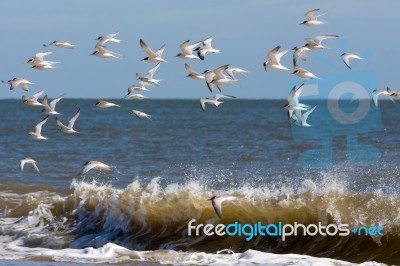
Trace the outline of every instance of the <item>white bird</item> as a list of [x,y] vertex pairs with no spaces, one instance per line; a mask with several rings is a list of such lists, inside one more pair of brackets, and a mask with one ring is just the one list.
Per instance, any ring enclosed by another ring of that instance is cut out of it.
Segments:
[[390,95],[392,100],[394,101],[393,98],[397,98],[395,99],[400,100],[400,92],[394,91],[388,87],[387,86],[387,91]]
[[195,71],[186,63],[185,64],[185,68],[186,72],[190,73],[186,76],[189,77],[192,79],[199,80],[205,80],[205,75],[203,74],[201,74]]
[[281,57],[287,53],[288,51],[288,49],[281,51],[278,50],[282,47],[280,46],[278,46],[276,47],[267,53],[267,59],[268,59],[263,65],[265,69],[266,72],[268,67],[276,70],[289,70],[289,69],[280,64]]
[[[237,81],[237,79],[234,79],[224,74],[224,70],[225,72],[229,69],[229,65],[224,65],[220,67],[219,67],[214,70],[213,71],[214,75],[206,73],[205,72],[206,78],[206,80],[208,88],[212,91],[212,85],[216,85],[219,91],[221,92],[222,90],[222,86],[227,84],[231,84]],[[233,68],[236,69],[238,68]]]
[[67,126],[62,123],[58,118],[57,116],[56,119],[56,124],[61,128],[59,129],[65,133],[70,134],[75,133],[79,133],[79,132],[73,129],[73,127],[76,121],[80,114],[80,107],[75,114],[70,120]]
[[301,111],[306,111],[310,109],[310,107],[306,105],[298,106],[293,106],[288,103],[283,106],[284,109],[288,110],[288,119],[290,123],[292,118],[294,122],[297,121],[302,121],[302,115]]
[[148,98],[144,96],[144,95],[136,93],[132,94],[128,93],[125,97],[125,98],[130,99],[142,100],[146,98]]
[[224,102],[222,102],[211,98],[201,98],[200,101],[200,106],[203,112],[205,111],[205,104],[208,104],[213,105],[217,107],[221,104]]
[[45,140],[48,138],[41,135],[42,126],[47,122],[49,116],[47,115],[44,119],[35,126],[35,131],[32,131],[28,133],[33,139],[38,140]]
[[98,49],[91,54],[89,55],[93,55],[100,58],[120,58],[122,55],[106,49],[106,47],[102,45],[96,45],[96,49]]
[[317,18],[323,15],[316,15],[314,14],[318,11],[320,11],[320,9],[314,9],[305,13],[305,16],[308,20],[303,21],[300,25],[311,26],[316,26],[321,25],[326,23],[328,22],[323,22],[318,20]]
[[235,74],[240,74],[246,77],[246,73],[247,73],[249,72],[240,68],[234,67],[229,66],[229,67],[225,69],[225,72],[233,79],[235,79]]
[[113,103],[103,100],[100,100],[94,105],[100,108],[105,108],[116,107],[120,107],[120,105]]
[[110,42],[120,43],[122,41],[113,37],[115,37],[117,36],[119,32],[114,32],[116,33],[107,34],[109,35],[100,36],[97,38],[95,39],[99,41],[98,42],[96,45],[96,47],[99,46],[104,46],[105,43]]
[[298,64],[297,63],[298,58],[303,59],[301,60],[306,61],[307,57],[306,52],[311,50],[308,48],[308,44],[304,45],[306,46],[295,47],[291,50],[294,50],[293,57],[293,64],[294,66]]
[[378,99],[379,95],[385,95],[391,100],[394,102],[394,99],[391,97],[394,96],[394,93],[388,86],[386,90],[374,90],[372,93],[372,97],[374,104],[377,109],[378,105]]
[[346,66],[350,69],[351,69],[350,62],[351,59],[362,60],[364,59],[362,58],[357,55],[349,53],[343,53],[341,56],[342,59]]
[[20,168],[22,173],[25,165],[26,164],[31,164],[33,166],[37,173],[40,173],[40,171],[36,164],[36,161],[31,158],[27,157],[23,158],[25,159],[20,160]]
[[44,47],[50,46],[52,45],[57,47],[60,48],[72,49],[76,46],[72,44],[67,42],[58,41],[54,41],[48,44],[49,45],[43,44]]
[[295,70],[291,73],[297,75],[299,77],[304,80],[315,79],[322,79],[316,76],[311,72],[307,70],[300,67],[301,66],[296,65],[295,68]]
[[164,62],[168,62],[162,58],[162,54],[163,54],[165,48],[165,44],[155,52],[141,39],[140,40],[140,45],[143,50],[148,56],[141,60],[141,61],[145,61],[155,63]]
[[294,86],[290,92],[287,98],[289,105],[293,107],[300,106],[299,100],[299,96],[300,96],[304,87],[304,83],[298,87]]
[[151,115],[148,114],[137,110],[132,110],[131,114],[134,115],[139,118],[146,118],[151,121]]
[[210,200],[212,203],[212,205],[217,215],[221,220],[222,217],[222,208],[221,206],[223,201],[229,201],[236,200],[237,198],[233,196],[219,197],[214,196],[211,198],[207,200]]
[[211,71],[210,70],[206,70],[202,73],[205,77],[205,79],[207,86],[211,93],[213,90],[213,81],[219,79],[223,79],[227,77],[222,73],[230,66],[228,65],[223,65]]
[[30,85],[34,84],[27,80],[22,78],[13,78],[12,80],[8,80],[8,81],[1,80],[2,83],[6,83],[10,85],[10,90],[12,90],[18,87],[19,87],[25,91],[28,91]]
[[137,85],[133,85],[129,87],[128,88],[128,92],[125,96],[124,98],[130,98],[130,96],[131,96],[137,93],[135,92],[138,91],[150,91],[146,88],[145,88],[143,83],[141,83]]
[[40,52],[35,54],[32,58],[25,62],[32,65],[50,64],[54,64],[58,62],[47,61],[43,59],[45,58],[44,57],[52,54],[54,52],[47,51],[49,52]]
[[51,52],[38,52],[40,53],[36,53],[32,58],[25,62],[27,63],[33,66],[31,67],[37,70],[47,70],[57,68],[53,65],[60,63],[58,62],[44,60],[44,57],[49,55],[53,53]]
[[237,98],[234,96],[219,94],[217,94],[212,97],[214,98],[201,98],[200,101],[200,106],[203,112],[205,111],[205,104],[208,104],[213,105],[218,107],[223,102],[219,101],[218,100],[222,98],[229,99]]
[[[293,119],[296,125],[303,127],[310,127],[311,125],[307,123],[307,120],[310,114],[316,109],[317,105],[315,105],[315,106],[308,110],[307,110],[302,114],[301,115],[301,119],[298,118],[298,116],[292,116]],[[300,110],[299,112],[301,112]]]
[[33,69],[39,70],[43,70],[54,69],[56,64],[59,64],[59,62],[49,61],[35,61],[32,59],[31,59],[26,62],[30,64],[31,64]]
[[236,97],[231,95],[217,94],[216,93],[213,97],[213,99],[217,100],[222,99],[236,99]]
[[159,86],[159,83],[161,80],[154,79],[153,77],[156,71],[159,67],[161,63],[158,63],[156,66],[149,70],[147,74],[144,76],[143,76],[138,73],[136,73],[137,81],[138,79],[141,84],[146,85]]
[[186,40],[186,41],[182,43],[179,47],[182,52],[176,55],[175,57],[178,57],[184,59],[199,59],[199,57],[193,54],[193,50],[203,42],[197,42],[193,44],[189,45],[190,40]]
[[206,53],[220,53],[220,50],[216,49],[214,49],[211,45],[213,38],[213,36],[212,36],[210,37],[209,37],[202,42],[203,45],[200,47],[198,47],[194,50],[198,52],[198,57],[202,60],[204,60]]
[[31,106],[43,106],[43,104],[38,101],[38,99],[44,92],[44,90],[40,90],[40,91],[33,95],[32,98],[26,97],[27,96],[22,96],[22,100],[24,104]]
[[[304,83],[298,87],[294,86],[288,95],[287,100],[288,100],[288,104],[283,107],[289,110],[306,110],[310,108],[309,106],[301,103],[299,103],[299,97],[301,94],[304,87]],[[291,118],[291,114],[290,113],[289,118]]]
[[133,85],[132,84],[129,88],[128,86],[128,94],[130,94],[136,91],[149,91],[145,86],[144,84],[137,84]]
[[316,36],[313,38],[305,38],[306,43],[307,42],[306,46],[311,50],[318,50],[327,49],[327,47],[323,46],[322,43],[323,40],[338,38],[340,36],[336,35],[318,35],[320,36]]
[[56,67],[51,63],[49,63],[45,61],[46,62],[44,62],[37,64],[33,65],[32,68],[38,70],[46,70],[55,69]]
[[63,94],[59,96],[51,101],[49,105],[48,102],[47,96],[46,94],[42,100],[42,103],[45,109],[42,110],[42,113],[46,115],[56,115],[60,114],[55,109],[57,103],[63,98],[65,94]]
[[288,101],[289,102],[282,107],[288,110],[288,120],[289,120],[295,116],[296,117],[298,121],[302,121],[301,111],[304,110],[308,110],[310,107],[307,105],[300,103],[299,102],[299,97],[304,87],[304,83],[298,87],[294,86],[288,95],[287,99]]
[[210,82],[215,85],[216,85],[219,91],[221,92],[222,90],[222,86],[224,85],[231,84],[239,80],[235,79],[232,79],[232,78],[228,76],[225,76],[220,78],[214,77],[213,80]]
[[79,176],[80,175],[84,174],[93,169],[99,171],[103,171],[108,172],[112,171],[112,168],[108,165],[98,161],[88,161],[84,164],[82,165],[84,166],[83,169],[79,172]]

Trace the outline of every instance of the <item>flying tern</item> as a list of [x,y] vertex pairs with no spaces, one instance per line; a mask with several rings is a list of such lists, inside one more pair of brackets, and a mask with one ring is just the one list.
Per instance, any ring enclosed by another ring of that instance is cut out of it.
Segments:
[[141,94],[135,93],[134,94],[128,93],[125,97],[125,98],[130,99],[142,100],[146,98],[148,98]]
[[246,76],[246,72],[247,73],[249,72],[240,68],[234,67],[229,66],[229,67],[225,69],[225,72],[233,79],[235,79],[235,75],[238,74],[242,74],[240,75]]
[[276,47],[267,53],[267,61],[265,61],[263,65],[265,69],[266,72],[268,67],[269,68],[279,70],[289,70],[289,69],[285,67],[280,63],[281,57],[285,55],[288,51],[287,49],[282,51],[279,51],[281,47],[282,46],[278,46]]
[[320,78],[316,76],[311,72],[307,70],[300,67],[301,66],[296,65],[294,71],[291,73],[296,75],[300,78],[304,80],[315,79],[320,79]]
[[42,113],[48,115],[56,115],[60,114],[55,109],[57,103],[63,98],[65,94],[63,94],[59,96],[51,101],[49,105],[48,101],[47,96],[46,94],[42,100],[42,103],[45,109],[42,110]]
[[310,109],[310,106],[300,103],[299,102],[299,97],[301,94],[304,87],[304,83],[298,87],[294,86],[288,95],[287,98],[288,103],[282,107],[288,110],[288,120],[289,120],[295,116],[296,117],[298,121],[302,121],[301,111]]
[[205,80],[205,75],[203,74],[201,74],[195,71],[186,63],[185,64],[185,68],[188,73],[190,73],[186,76],[192,78],[190,79],[201,80]]
[[199,59],[199,57],[193,54],[193,50],[203,42],[197,42],[193,44],[190,45],[190,40],[186,40],[186,41],[182,43],[179,47],[181,51],[182,52],[178,54],[174,57],[178,57],[184,59]]
[[394,99],[391,97],[394,96],[394,93],[388,86],[386,90],[374,90],[372,93],[372,97],[374,104],[377,109],[378,105],[378,98],[380,95],[384,95],[388,97],[388,98],[394,102]]
[[65,133],[70,134],[75,133],[79,133],[79,132],[73,129],[73,127],[76,121],[80,114],[80,107],[75,114],[70,120],[68,124],[69,125],[64,125],[58,118],[57,116],[56,119],[56,124],[61,128],[59,129]]
[[308,19],[299,24],[301,25],[310,26],[316,26],[321,25],[326,23],[328,22],[323,22],[318,20],[318,17],[323,16],[321,15],[323,14],[319,15],[314,14],[319,11],[321,10],[319,9],[315,9],[308,11],[305,13],[305,17]]
[[224,79],[227,77],[222,73],[230,66],[228,65],[223,65],[211,71],[210,70],[206,70],[202,73],[205,77],[205,79],[207,86],[211,93],[213,90],[213,81],[220,79]]
[[106,47],[102,45],[96,45],[96,49],[98,49],[91,54],[89,55],[93,55],[100,58],[120,58],[122,55],[106,49]]
[[320,36],[316,36],[313,38],[305,38],[305,39],[307,43],[307,47],[311,50],[318,50],[325,49],[328,47],[323,46],[322,43],[323,40],[332,39],[338,38],[340,36],[336,35],[318,35]]
[[116,107],[120,107],[120,105],[113,103],[103,100],[100,100],[94,105],[100,108],[105,108]]
[[41,135],[42,127],[47,121],[49,116],[47,115],[44,119],[35,126],[35,131],[32,131],[27,134],[33,138],[31,139],[40,140],[45,140],[48,138]]
[[159,83],[161,80],[154,79],[153,77],[156,71],[159,67],[161,63],[158,63],[156,66],[149,70],[147,74],[143,76],[138,73],[136,73],[137,81],[138,79],[141,84],[146,85],[159,86]]
[[24,104],[31,106],[43,106],[43,104],[38,101],[38,99],[44,92],[44,90],[41,90],[33,95],[32,98],[26,97],[27,96],[22,96],[22,100]]
[[54,41],[48,44],[43,44],[44,47],[50,46],[54,45],[53,46],[60,48],[72,49],[76,46],[72,44],[67,42],[58,41]]
[[204,60],[206,53],[220,53],[220,50],[218,49],[213,48],[211,44],[213,39],[213,36],[209,37],[202,42],[202,46],[197,47],[195,50],[198,54],[198,57],[202,60]]
[[306,61],[307,57],[306,52],[311,50],[308,47],[308,43],[307,45],[298,47],[297,46],[292,49],[293,51],[294,49],[293,58],[293,64],[294,66],[297,65],[298,58],[303,59],[301,60]]
[[8,80],[8,81],[1,80],[2,83],[6,83],[10,85],[10,90],[12,90],[18,87],[19,87],[25,91],[28,91],[30,85],[34,84],[27,80],[22,78],[13,78],[12,80]]
[[36,161],[31,158],[27,157],[23,158],[25,159],[20,160],[20,166],[21,172],[23,172],[25,164],[31,164],[33,166],[37,173],[40,173],[40,171],[36,164]]
[[100,171],[100,172],[103,171],[108,172],[112,171],[112,168],[108,165],[98,161],[88,161],[84,164],[82,165],[84,166],[83,168],[79,173],[79,175],[82,175],[93,169],[93,170]]
[[128,94],[129,94],[135,91],[149,91],[145,86],[144,84],[134,84],[136,85],[132,85],[128,87]]
[[237,98],[234,96],[219,94],[217,94],[212,97],[214,98],[201,98],[200,101],[200,106],[203,112],[205,111],[205,105],[208,104],[213,105],[218,107],[219,105],[223,103],[224,102],[219,101],[219,99],[232,99]]
[[25,62],[32,65],[50,64],[54,64],[58,62],[56,62],[48,61],[44,60],[44,56],[45,57],[52,54],[53,52],[48,51],[46,52],[40,52],[35,54],[32,58]]
[[165,48],[165,44],[155,52],[141,39],[140,40],[140,45],[143,50],[147,55],[148,56],[141,60],[143,61],[152,62],[152,63],[167,62],[162,58],[162,54],[163,54]]
[[[307,120],[310,114],[316,109],[317,105],[315,105],[315,106],[310,109],[309,109],[305,111],[301,114],[301,118],[299,120],[299,116],[292,116],[293,119],[296,125],[303,127],[310,127],[311,125],[307,123]],[[301,112],[300,110],[299,112]]]
[[151,115],[148,114],[137,110],[132,110],[131,114],[134,115],[139,118],[146,118],[151,121]]
[[209,199],[212,203],[212,205],[214,209],[215,212],[220,219],[222,218],[222,208],[221,206],[224,201],[229,201],[236,200],[237,198],[233,196],[219,197],[213,196],[213,197]]
[[108,34],[103,36],[99,36],[99,37],[95,39],[98,41],[96,45],[96,47],[99,46],[103,46],[108,42],[112,42],[119,43],[122,41],[120,40],[115,38],[119,33],[120,32],[116,32],[114,33]]
[[341,56],[342,59],[346,66],[350,69],[351,69],[350,62],[350,60],[354,59],[359,60],[363,60],[363,58],[362,58],[357,55],[349,53],[343,53]]

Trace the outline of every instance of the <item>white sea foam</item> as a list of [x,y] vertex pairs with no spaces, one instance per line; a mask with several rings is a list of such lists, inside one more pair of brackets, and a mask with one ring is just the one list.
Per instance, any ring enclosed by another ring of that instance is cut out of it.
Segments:
[[[323,258],[318,258],[304,255],[288,254],[279,255],[252,250],[248,250],[244,253],[216,254],[201,252],[182,252],[167,250],[145,251],[136,251],[130,250],[112,243],[108,243],[100,248],[70,249],[61,249],[57,250],[44,248],[34,248],[22,247],[12,244],[0,244],[0,259],[23,259],[57,261],[83,263],[131,263],[146,262],[163,264],[186,265],[190,265],[194,264],[201,265],[263,265],[268,266],[291,265],[316,265],[336,266],[343,265],[355,265],[357,264],[338,260]],[[373,262],[366,262],[358,265],[371,266],[380,266],[384,264]]]

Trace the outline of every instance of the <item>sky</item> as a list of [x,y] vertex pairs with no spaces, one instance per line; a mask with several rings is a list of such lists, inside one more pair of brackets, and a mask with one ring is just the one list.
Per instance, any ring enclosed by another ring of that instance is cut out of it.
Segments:
[[[395,89],[400,87],[396,64],[399,60],[397,24],[400,1],[346,0],[325,1],[307,0],[254,0],[250,1],[232,0],[173,1],[157,0],[113,1],[60,1],[42,0],[36,1],[0,0],[2,13],[0,27],[2,34],[2,48],[0,52],[0,79],[7,80],[17,77],[25,78],[34,83],[27,94],[18,88],[11,92],[6,84],[0,84],[0,99],[19,98],[23,95],[30,95],[44,88],[51,99],[65,92],[67,98],[77,98],[116,99],[124,97],[129,86],[137,83],[135,73],[145,74],[155,64],[141,61],[146,56],[138,44],[141,37],[154,51],[166,43],[163,58],[168,62],[161,65],[154,77],[162,80],[159,87],[148,87],[151,91],[143,94],[150,98],[184,98],[193,99],[212,96],[204,82],[187,78],[184,66],[185,62],[199,72],[226,64],[249,71],[247,77],[241,76],[235,86],[224,86],[222,92],[240,98],[260,99],[273,98],[286,98],[288,91],[288,80],[294,78],[290,71],[264,70],[263,63],[266,59],[266,53],[279,44],[284,50],[305,44],[304,38],[336,33],[340,38],[323,42],[329,49],[319,52],[311,52],[306,62],[301,62],[301,66],[321,77],[353,71],[372,70],[376,76],[377,89],[389,86]],[[204,61],[199,60],[187,61],[174,57],[180,52],[179,45],[188,38],[193,42],[202,40],[214,35],[213,47],[220,49],[222,53],[207,55]],[[96,37],[117,31],[121,43],[108,43],[107,48],[123,55],[121,59],[103,59],[88,55],[95,51]],[[60,62],[56,69],[45,71],[32,70],[25,62],[38,52],[53,51],[47,59]],[[304,12],[318,7],[324,15],[319,19],[329,23],[316,27],[307,27],[298,25],[305,19]],[[350,52],[366,57],[363,61],[354,65],[352,70],[347,70],[339,56],[344,52]],[[73,43],[77,46],[71,50],[41,46],[56,40]],[[292,50],[281,59],[283,65],[292,68]]]

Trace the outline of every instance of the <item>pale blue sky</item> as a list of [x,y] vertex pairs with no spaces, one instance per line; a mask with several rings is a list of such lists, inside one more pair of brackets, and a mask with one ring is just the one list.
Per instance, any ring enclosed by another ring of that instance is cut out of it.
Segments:
[[[220,54],[207,55],[205,61],[187,61],[198,72],[225,64],[249,70],[248,77],[240,77],[237,86],[225,86],[222,93],[234,95],[240,98],[284,98],[287,93],[287,81],[291,76],[289,71],[264,71],[262,64],[266,59],[266,52],[279,44],[285,49],[304,44],[304,38],[327,34],[339,34],[340,40],[327,40],[325,45],[331,48],[322,53],[330,60],[328,64],[321,60],[321,53],[309,53],[309,59],[301,65],[318,76],[348,71],[338,57],[345,51],[368,56],[367,60],[354,66],[355,70],[373,69],[377,75],[379,87],[391,86],[395,89],[400,88],[397,70],[399,37],[391,34],[398,32],[397,25],[400,2],[395,1],[349,0],[321,1],[258,0],[248,1],[233,0],[171,1],[156,0],[126,1],[53,1],[47,0],[35,1],[1,0],[0,4],[2,12],[0,27],[2,34],[2,48],[0,52],[0,79],[10,79],[14,77],[23,77],[35,83],[30,89],[29,96],[43,87],[51,98],[65,92],[68,98],[123,98],[129,85],[136,84],[135,72],[146,73],[154,64],[139,61],[146,56],[139,47],[139,39],[143,38],[154,50],[167,43],[163,57],[169,62],[161,65],[154,78],[162,79],[159,87],[148,87],[152,90],[145,95],[151,98],[195,98],[211,96],[204,82],[189,79],[184,69],[184,60],[173,57],[180,52],[178,47],[184,40],[199,41],[214,34],[213,46],[221,50]],[[101,59],[89,55],[94,51],[95,37],[120,30],[118,37],[123,41],[119,44],[109,44],[108,49],[125,55],[120,59]],[[55,52],[47,59],[61,62],[57,69],[46,71],[33,70],[24,62],[37,52],[49,50]],[[297,25],[304,20],[304,12],[318,7],[325,15],[319,18],[329,24],[311,28]],[[10,92],[5,84],[0,84],[0,98],[19,98],[25,93],[19,88]],[[52,47],[45,48],[41,45],[55,40],[67,41],[76,45],[75,49],[69,50]],[[282,58],[283,65],[291,68],[291,52]]]

